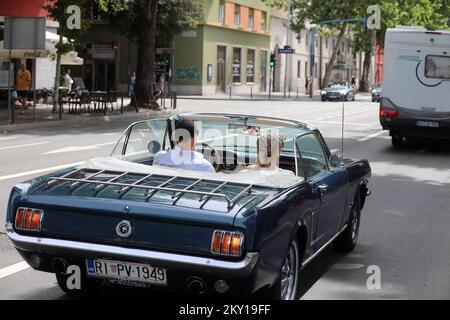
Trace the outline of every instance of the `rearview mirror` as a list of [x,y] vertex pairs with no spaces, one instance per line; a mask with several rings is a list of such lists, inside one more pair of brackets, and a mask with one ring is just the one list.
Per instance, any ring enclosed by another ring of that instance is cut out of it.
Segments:
[[151,154],[155,154],[161,151],[161,144],[157,141],[151,141],[148,145],[148,149]]
[[329,162],[331,166],[336,168],[340,166],[341,162],[341,159],[339,155],[334,153],[330,157]]

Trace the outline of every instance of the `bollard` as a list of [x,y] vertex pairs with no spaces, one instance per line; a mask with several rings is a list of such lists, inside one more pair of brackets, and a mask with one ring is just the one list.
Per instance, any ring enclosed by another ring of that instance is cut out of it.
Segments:
[[299,90],[298,86],[296,91],[297,99],[298,101],[299,99]]
[[253,86],[251,86],[251,100],[253,100]]
[[229,93],[229,97],[230,101],[232,97],[232,91],[231,93],[232,87],[230,84]]

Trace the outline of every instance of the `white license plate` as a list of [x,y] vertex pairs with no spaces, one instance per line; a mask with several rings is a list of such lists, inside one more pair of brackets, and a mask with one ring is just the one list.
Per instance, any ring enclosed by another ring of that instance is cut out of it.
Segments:
[[143,264],[99,259],[86,259],[87,267],[87,275],[91,277],[99,277],[114,280],[123,280],[131,282],[143,282],[158,285],[167,285],[167,275],[165,269],[151,266],[147,264]]
[[431,121],[417,121],[416,124],[416,126],[420,127],[424,127],[439,128],[439,122]]

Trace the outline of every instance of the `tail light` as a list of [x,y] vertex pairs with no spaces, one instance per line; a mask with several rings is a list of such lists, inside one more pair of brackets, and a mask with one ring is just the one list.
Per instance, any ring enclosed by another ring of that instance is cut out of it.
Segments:
[[382,107],[380,109],[380,117],[385,118],[395,118],[399,117],[399,111],[394,109],[390,109]]
[[41,231],[42,223],[43,218],[44,214],[43,210],[30,208],[24,208],[22,207],[17,209],[15,219],[15,227],[17,230],[30,231]]
[[243,242],[244,238],[241,233],[224,231],[215,231],[212,238],[211,251],[215,254],[227,256],[240,256],[242,252]]

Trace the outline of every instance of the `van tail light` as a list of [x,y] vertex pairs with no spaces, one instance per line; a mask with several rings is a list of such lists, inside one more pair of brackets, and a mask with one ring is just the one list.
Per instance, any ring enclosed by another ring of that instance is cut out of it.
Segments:
[[380,111],[379,113],[380,117],[385,118],[395,118],[399,117],[399,111],[394,109],[384,108],[386,107],[380,107]]
[[212,253],[225,256],[240,256],[242,253],[243,242],[244,238],[241,233],[225,231],[215,231],[213,235],[212,240],[211,249]]
[[15,219],[15,227],[17,230],[28,231],[35,231],[37,232],[41,231],[42,223],[44,214],[43,210],[30,208],[21,208],[23,207],[17,209]]

